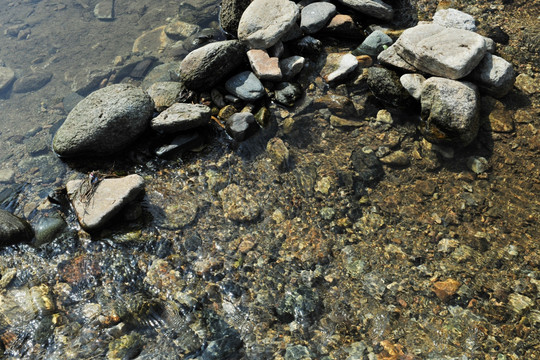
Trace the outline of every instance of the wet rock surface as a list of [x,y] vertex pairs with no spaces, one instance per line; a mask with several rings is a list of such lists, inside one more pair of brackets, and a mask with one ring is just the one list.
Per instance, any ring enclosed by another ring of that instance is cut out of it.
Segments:
[[16,243],[27,242],[31,240],[33,236],[33,231],[30,225],[25,220],[18,217],[4,210],[0,210],[0,246],[5,246],[10,245]]

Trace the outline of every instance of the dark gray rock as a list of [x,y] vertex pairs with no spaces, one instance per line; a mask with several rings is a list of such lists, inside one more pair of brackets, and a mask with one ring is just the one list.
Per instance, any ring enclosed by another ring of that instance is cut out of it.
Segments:
[[0,246],[5,246],[10,245],[16,243],[27,242],[31,240],[33,236],[33,231],[31,227],[26,220],[20,218],[4,210],[0,210]]
[[236,113],[229,117],[226,122],[226,126],[227,132],[231,137],[237,141],[242,141],[249,136],[251,132],[255,130],[255,119],[252,113],[242,112],[240,113]]
[[369,184],[374,182],[380,179],[384,176],[384,171],[381,162],[377,158],[373,151],[364,151],[364,149],[355,149],[351,154],[350,160],[351,160],[354,169],[358,174],[362,183],[365,184]]
[[39,246],[50,242],[54,240],[55,236],[67,227],[67,224],[63,218],[57,213],[55,213],[50,216],[41,217],[35,226],[35,242],[32,244],[35,246]]
[[298,40],[290,42],[290,47],[293,52],[302,56],[309,56],[316,55],[320,53],[322,49],[322,45],[321,41],[310,36],[306,36]]
[[479,126],[479,118],[480,100],[478,90],[475,84],[436,77],[433,77],[426,80],[422,89],[421,100],[422,109],[421,113],[422,123],[420,129],[424,137],[430,142],[444,145],[465,146],[469,144],[473,141],[477,134]]
[[162,146],[155,150],[155,155],[162,157],[172,156],[182,151],[192,149],[196,147],[201,145],[203,141],[202,137],[200,136],[198,132],[186,132],[188,133],[183,133],[177,136],[167,145]]
[[308,34],[313,34],[324,28],[336,13],[336,5],[326,2],[314,2],[304,7],[301,12],[301,19],[300,26],[303,31]]
[[281,104],[287,106],[293,106],[296,100],[298,100],[302,95],[302,90],[299,85],[287,82],[282,82],[277,84],[274,90],[275,100]]
[[238,28],[238,39],[246,43],[250,48],[263,49],[269,48],[278,42],[294,25],[299,15],[299,11],[298,7],[294,2],[287,0],[254,0],[246,9],[242,15]]
[[341,3],[362,13],[379,19],[386,20],[390,20],[393,16],[393,10],[391,6],[379,0],[339,0]]
[[36,72],[31,74],[23,76],[15,81],[13,85],[13,92],[18,93],[25,93],[35,91],[43,87],[49,82],[53,75],[49,72]]
[[351,53],[354,55],[365,55],[376,56],[386,48],[390,46],[393,42],[391,38],[380,30],[376,30],[369,35],[362,43],[362,44]]
[[238,74],[229,79],[225,84],[225,88],[232,94],[236,96],[241,99],[249,102],[258,100],[265,95],[265,91],[264,87],[260,81],[254,73],[250,71],[245,71]]
[[245,48],[238,40],[230,40],[228,41],[222,41],[208,44],[190,53],[182,62],[180,66],[180,76],[186,87],[193,90],[208,90],[246,61]]
[[238,27],[239,23],[242,15],[250,3],[250,0],[223,0],[221,3],[221,8],[219,16],[220,24],[223,29],[230,34],[237,37]]
[[124,84],[116,84],[96,91],[77,104],[55,135],[53,141],[53,149],[59,156],[70,157],[84,155],[103,155],[112,154],[124,148],[135,140],[142,132],[146,130],[154,110],[153,100],[142,89]]
[[151,120],[151,128],[156,131],[167,133],[171,133],[188,130],[208,124],[210,120],[211,110],[208,106],[199,104],[175,103]]
[[377,98],[393,106],[410,106],[412,103],[412,98],[402,85],[398,76],[395,72],[384,68],[370,67],[368,70],[367,82],[370,89]]

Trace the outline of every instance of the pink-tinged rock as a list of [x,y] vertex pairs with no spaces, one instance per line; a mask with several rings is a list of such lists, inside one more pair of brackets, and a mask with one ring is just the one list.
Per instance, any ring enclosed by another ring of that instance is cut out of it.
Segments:
[[259,79],[264,80],[278,81],[282,79],[282,74],[281,70],[279,66],[279,59],[276,57],[270,57],[265,50],[252,49],[247,52],[247,55],[252,69],[255,74]]
[[69,181],[66,185],[68,195],[72,203],[80,223],[83,228],[88,231],[96,230],[102,227],[113,217],[121,211],[124,207],[135,199],[144,189],[144,181],[142,177],[138,175],[130,175],[125,177],[104,179],[92,186],[88,180],[77,180]]
[[338,14],[331,19],[329,23],[322,31],[325,33],[333,35],[338,37],[355,39],[357,40],[363,38],[363,32],[361,28],[357,25],[353,18],[350,15]]

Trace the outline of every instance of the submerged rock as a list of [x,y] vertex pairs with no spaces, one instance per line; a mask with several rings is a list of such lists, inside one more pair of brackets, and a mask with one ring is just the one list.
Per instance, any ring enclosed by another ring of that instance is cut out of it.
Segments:
[[15,79],[15,75],[13,70],[7,67],[0,66],[0,92],[1,92],[7,89]]
[[251,193],[246,188],[242,188],[235,184],[231,184],[219,192],[219,196],[222,202],[225,217],[233,221],[248,222],[256,220],[260,216],[261,212],[260,204],[255,199]]
[[230,40],[211,43],[193,51],[187,55],[180,65],[180,77],[187,88],[194,90],[209,90],[222,79],[228,75],[244,62],[245,58],[245,48],[238,40]]
[[144,181],[142,177],[138,175],[130,175],[122,178],[113,178],[103,179],[93,186],[90,181],[82,180],[75,180],[69,181],[66,185],[67,192],[82,227],[88,231],[93,231],[102,227],[113,217],[128,204],[134,200],[144,188]]
[[55,135],[53,141],[53,150],[60,156],[69,157],[94,154],[103,155],[112,154],[124,148],[135,140],[147,127],[154,110],[153,100],[142,89],[124,84],[117,84],[95,91],[75,106]]
[[459,79],[469,74],[481,61],[487,51],[486,43],[483,37],[473,32],[459,29],[450,29],[434,24],[422,24],[405,30],[396,42],[394,46],[397,54],[418,69],[433,75],[455,79]]
[[449,145],[465,146],[471,143],[477,134],[479,126],[479,118],[480,100],[477,88],[474,84],[466,82],[461,82],[444,78],[432,77],[425,81],[422,91],[421,98],[421,115],[422,119],[421,132],[430,142]]
[[25,93],[35,91],[41,88],[47,84],[52,78],[53,74],[49,72],[45,72],[41,71],[42,72],[36,72],[22,77],[16,80],[13,84],[13,92],[18,93]]
[[27,242],[31,240],[34,234],[32,228],[27,221],[16,216],[12,214],[7,211],[0,209],[0,246],[5,246],[10,245],[16,243]]
[[179,97],[181,93],[185,90],[185,86],[181,82],[166,81],[161,82],[157,82],[153,84],[148,88],[147,92],[154,102],[155,109],[160,112],[166,109],[175,103]]
[[269,48],[278,42],[294,25],[299,15],[299,11],[298,7],[294,2],[286,0],[254,0],[247,8],[244,12],[239,23],[238,30],[238,39],[246,43],[250,48],[265,49]]
[[226,126],[227,132],[231,137],[237,141],[242,141],[247,138],[254,129],[255,121],[253,114],[246,112],[242,112],[231,115],[226,121]]

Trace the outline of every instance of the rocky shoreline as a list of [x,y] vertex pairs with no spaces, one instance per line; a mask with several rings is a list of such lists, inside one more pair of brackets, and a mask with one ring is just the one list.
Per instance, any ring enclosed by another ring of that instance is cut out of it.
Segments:
[[[84,358],[94,351],[108,358],[172,358],[181,358],[324,359],[533,358],[538,355],[539,257],[535,242],[538,181],[512,181],[499,173],[501,167],[518,164],[522,170],[537,174],[533,157],[521,159],[504,150],[516,132],[531,133],[529,147],[538,150],[534,121],[507,113],[505,96],[516,97],[524,78],[516,80],[512,64],[496,55],[494,42],[474,32],[477,22],[469,15],[450,8],[435,12],[432,23],[422,23],[401,32],[378,26],[361,44],[339,45],[359,33],[352,16],[336,12],[343,5],[385,21],[393,15],[392,7],[378,1],[303,4],[280,0],[254,0],[252,10],[247,2],[223,2],[222,26],[239,40],[216,40],[187,53],[181,63],[159,65],[174,72],[175,78],[155,82],[155,67],[138,86],[114,83],[91,93],[75,106],[54,136],[53,149],[68,162],[95,156],[116,157],[134,148],[142,152],[147,165],[166,158],[174,164],[138,175],[92,173],[86,178],[69,183],[66,195],[59,190],[46,207],[66,209],[67,195],[85,232],[74,233],[61,217],[34,224],[36,249],[19,245],[34,264],[46,269],[43,282],[25,279],[17,256],[7,261],[13,247],[4,248],[2,271],[3,298],[39,299],[35,309],[0,307],[2,319],[14,319],[21,313],[39,325],[40,333],[14,322],[4,324],[3,340],[20,326],[41,344],[48,340],[57,345],[45,349],[52,359],[68,353]],[[2,340],[6,355],[17,357],[24,352],[14,343]],[[183,166],[176,166],[187,150],[195,151]],[[329,46],[315,37],[332,33]],[[73,333],[81,345],[64,342]],[[28,238],[28,225],[22,222],[18,225]],[[71,320],[92,326],[87,332]],[[101,348],[83,337],[108,344]],[[522,219],[517,229],[512,215]],[[512,193],[509,204],[504,192]]]

